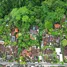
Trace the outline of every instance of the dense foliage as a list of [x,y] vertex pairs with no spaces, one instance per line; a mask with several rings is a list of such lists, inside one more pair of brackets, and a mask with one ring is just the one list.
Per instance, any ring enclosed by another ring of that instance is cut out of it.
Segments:
[[[11,31],[11,30],[13,27],[17,27],[19,30],[18,44],[20,48],[23,47],[27,48],[29,46],[36,44],[37,46],[39,45],[42,38],[41,35],[42,37],[42,33],[45,28],[52,31],[50,31],[50,32],[54,31],[52,30],[53,28],[53,24],[56,22],[60,23],[63,21],[61,21],[64,15],[67,15],[67,1],[65,0],[15,0],[17,1],[13,0],[0,0],[0,36],[1,34],[0,38],[2,38],[4,40],[6,45],[8,44],[12,44],[10,42],[10,36],[8,36]],[[32,26],[34,25],[38,25],[39,29],[40,33],[39,31],[38,39],[36,40],[31,40],[29,36],[29,31],[31,27]],[[63,31],[62,29],[61,31]]]

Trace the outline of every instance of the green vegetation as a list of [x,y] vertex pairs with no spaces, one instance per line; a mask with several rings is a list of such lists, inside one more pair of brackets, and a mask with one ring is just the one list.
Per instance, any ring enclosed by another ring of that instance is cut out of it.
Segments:
[[[23,48],[27,48],[31,46],[35,45],[40,47],[40,43],[41,45],[43,31],[46,29],[50,32],[48,33],[51,34],[55,36],[57,35],[61,35],[61,42],[63,46],[66,46],[67,44],[67,40],[66,38],[65,40],[64,38],[63,40],[63,36],[64,34],[67,39],[67,31],[67,26],[65,20],[62,24],[62,20],[65,14],[67,17],[67,1],[65,0],[15,0],[17,1],[13,0],[0,0],[0,39],[1,39],[5,41],[5,46],[10,45],[18,45],[18,54],[20,54],[20,53]],[[10,38],[11,29],[15,28],[16,26],[19,30],[17,40],[19,41],[17,42],[12,42],[10,41],[11,37]],[[31,27],[33,27],[34,26],[38,26],[39,30],[38,35],[35,36],[37,37],[36,40],[31,40],[30,37],[30,31]],[[59,29],[54,29],[54,25],[56,22],[60,24],[61,26],[61,28]],[[45,49],[47,48],[46,46]],[[51,48],[52,50],[52,47]]]

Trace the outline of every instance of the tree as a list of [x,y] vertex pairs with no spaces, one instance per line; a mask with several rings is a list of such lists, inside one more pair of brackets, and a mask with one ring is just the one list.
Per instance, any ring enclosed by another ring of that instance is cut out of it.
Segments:
[[65,47],[67,44],[67,40],[65,39],[63,39],[62,42],[63,47]]
[[60,21],[63,16],[65,12],[64,6],[64,2],[59,0],[55,0],[57,1],[53,0],[49,1],[51,0],[46,1],[48,0],[46,0],[42,2],[42,7],[41,5],[42,12],[42,14],[43,12],[42,17],[43,22],[45,19],[52,22],[60,22]]
[[44,25],[47,30],[48,28],[48,30],[52,28],[53,28],[53,26],[52,22],[46,21]]

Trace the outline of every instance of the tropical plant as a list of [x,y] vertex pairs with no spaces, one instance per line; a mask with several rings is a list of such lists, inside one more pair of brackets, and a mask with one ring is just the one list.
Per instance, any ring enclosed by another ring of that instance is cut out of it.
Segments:
[[63,39],[62,41],[62,45],[64,48],[67,44],[67,40],[65,39]]

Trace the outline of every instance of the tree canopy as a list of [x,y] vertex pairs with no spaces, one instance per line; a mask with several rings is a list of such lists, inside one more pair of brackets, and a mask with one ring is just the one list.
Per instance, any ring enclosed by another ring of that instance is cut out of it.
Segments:
[[[49,29],[53,29],[53,24],[56,22],[61,23],[61,21],[64,15],[66,15],[67,17],[67,1],[65,0],[15,0],[17,1],[13,0],[0,0],[0,36],[1,34],[0,38],[1,38],[6,41],[7,41],[9,45],[10,40],[10,36],[8,36],[11,31],[11,28],[16,27],[19,29],[19,34],[20,36],[18,38],[18,42],[20,47],[27,47],[33,44],[39,44],[39,41],[37,40],[32,41],[29,36],[30,36],[29,33],[31,26],[36,25],[38,25],[40,32],[41,33],[38,33],[40,37],[40,38],[38,39],[42,39],[41,36],[42,36],[42,32],[45,28]],[[24,45],[21,45],[22,44]]]

